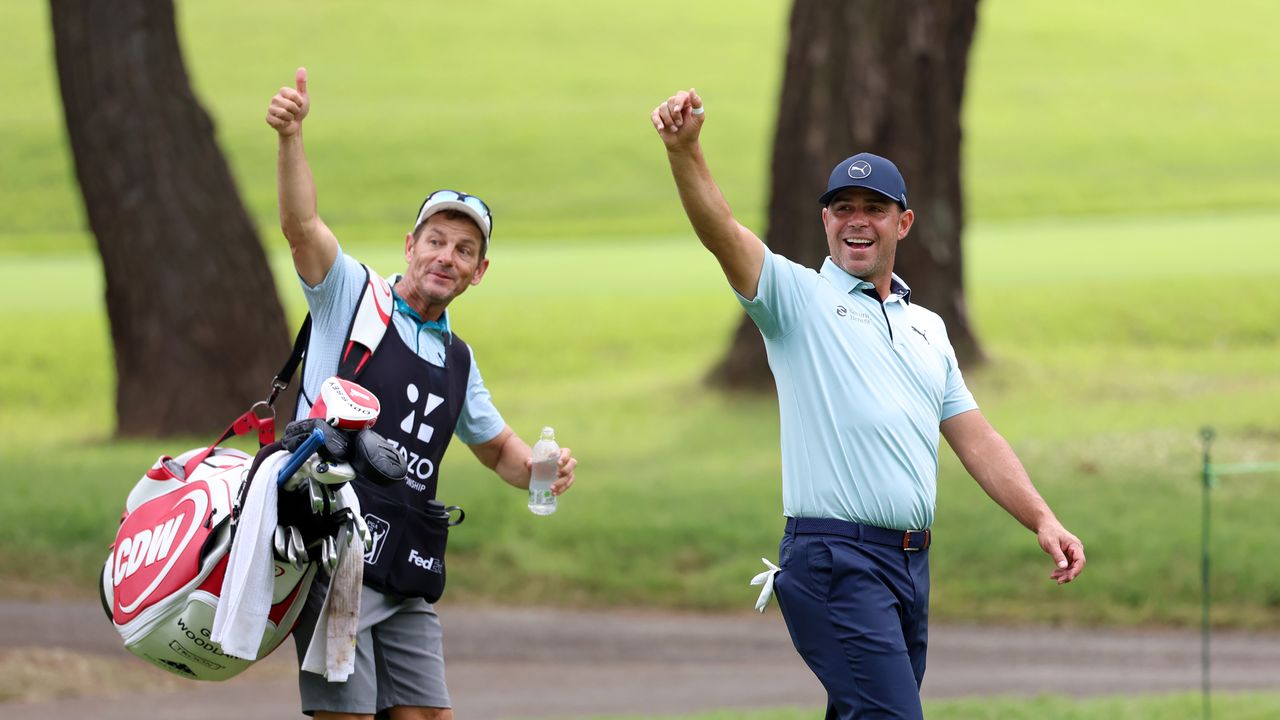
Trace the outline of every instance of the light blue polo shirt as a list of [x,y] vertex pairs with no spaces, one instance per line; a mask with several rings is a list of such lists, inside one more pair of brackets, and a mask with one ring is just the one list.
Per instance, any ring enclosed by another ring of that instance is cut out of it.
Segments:
[[940,421],[977,406],[962,377],[941,317],[909,301],[910,289],[894,274],[891,296],[883,303],[861,291],[873,285],[843,271],[828,257],[819,273],[766,250],[756,299],[738,298],[762,333],[777,387],[780,412],[784,515],[835,518],[895,529],[930,528],[934,518]]
[[[303,388],[308,398],[314,399],[322,382],[337,371],[339,357],[349,326],[367,279],[364,268],[359,262],[340,251],[337,258],[322,281],[313,287],[300,280],[312,317],[313,326],[304,367]],[[455,431],[455,437],[469,445],[481,444],[495,438],[505,426],[505,422],[497,410],[483,382],[473,352],[466,396]],[[397,307],[392,314],[392,324],[407,347],[432,364],[443,368],[445,355],[445,341],[451,338],[447,310],[439,322],[420,324]]]

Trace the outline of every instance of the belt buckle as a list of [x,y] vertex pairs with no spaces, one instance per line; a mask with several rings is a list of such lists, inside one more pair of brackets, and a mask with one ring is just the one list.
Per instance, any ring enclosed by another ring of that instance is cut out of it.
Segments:
[[[931,543],[931,532],[929,528],[922,531],[904,531],[903,538],[902,548],[904,552],[916,552],[928,549]],[[924,543],[919,547],[911,547],[911,535],[914,533],[924,533]]]

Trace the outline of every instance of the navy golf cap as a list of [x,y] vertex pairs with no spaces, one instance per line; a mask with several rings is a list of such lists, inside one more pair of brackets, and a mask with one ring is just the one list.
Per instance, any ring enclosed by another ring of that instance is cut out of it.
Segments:
[[857,187],[867,188],[882,194],[899,204],[904,210],[908,208],[905,183],[895,164],[887,159],[871,153],[863,153],[857,154],[842,161],[831,172],[827,190],[818,200],[824,206],[828,205],[834,196],[846,188]]

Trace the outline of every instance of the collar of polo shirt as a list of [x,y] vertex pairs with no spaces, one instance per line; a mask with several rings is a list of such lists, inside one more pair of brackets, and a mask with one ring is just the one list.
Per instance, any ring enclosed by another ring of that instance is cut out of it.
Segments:
[[[856,290],[863,291],[870,289],[872,294],[876,294],[873,284],[849,274],[838,266],[829,256],[821,267],[820,274],[830,282],[833,287],[847,294]],[[895,273],[891,275],[890,294],[899,296],[904,302],[910,303],[911,288]]]

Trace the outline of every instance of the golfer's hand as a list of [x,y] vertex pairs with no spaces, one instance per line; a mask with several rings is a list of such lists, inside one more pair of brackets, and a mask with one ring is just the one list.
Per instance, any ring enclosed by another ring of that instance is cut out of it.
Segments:
[[295,75],[295,88],[282,87],[271,100],[265,121],[283,137],[293,136],[300,131],[302,122],[309,112],[309,97],[307,93],[307,73],[305,68],[298,68]]
[[679,91],[657,106],[651,114],[651,121],[668,150],[691,146],[697,143],[701,128],[705,121],[703,101],[692,87],[689,91]]
[[1052,522],[1041,528],[1037,533],[1037,539],[1042,549],[1053,558],[1056,567],[1049,577],[1060,585],[1070,582],[1080,574],[1086,562],[1083,544],[1078,538],[1069,532],[1060,523]]

